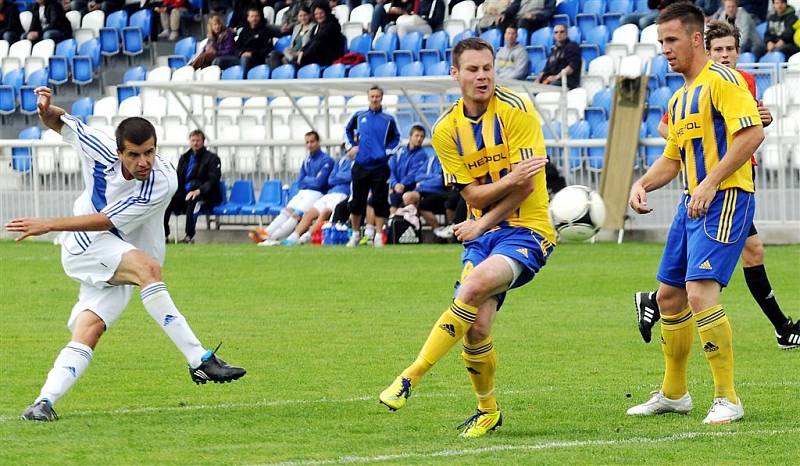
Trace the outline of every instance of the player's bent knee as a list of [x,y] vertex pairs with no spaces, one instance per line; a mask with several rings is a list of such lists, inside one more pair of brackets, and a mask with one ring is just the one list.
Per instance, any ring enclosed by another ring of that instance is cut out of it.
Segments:
[[671,315],[679,313],[686,307],[687,303],[686,293],[682,290],[671,288],[660,287],[656,295],[656,301],[662,314]]
[[161,267],[155,259],[142,251],[138,250],[133,250],[128,252],[123,256],[123,260],[119,270],[122,276],[120,278],[124,281],[132,283],[142,287],[162,280]]
[[743,267],[751,267],[763,264],[764,260],[764,248],[763,243],[756,236],[748,238],[742,254]]
[[489,337],[491,330],[491,326],[485,322],[479,321],[475,321],[472,325],[466,335],[466,339],[470,344],[474,344],[482,341]]
[[72,335],[72,340],[86,345],[94,349],[100,338],[106,329],[105,322],[95,313],[87,309],[79,314],[73,326]]

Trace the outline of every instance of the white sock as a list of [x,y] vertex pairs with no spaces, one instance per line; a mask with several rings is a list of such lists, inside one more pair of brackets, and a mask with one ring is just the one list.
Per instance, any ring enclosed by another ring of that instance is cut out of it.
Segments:
[[287,238],[287,240],[292,241],[296,241],[298,240],[300,236],[295,232],[292,232]]
[[202,358],[207,351],[203,347],[192,331],[185,319],[173,303],[166,286],[163,282],[156,282],[141,289],[141,297],[144,307],[151,316],[161,327],[176,346],[184,355],[190,367],[195,368],[202,363]]
[[275,240],[281,240],[287,237],[294,229],[299,222],[293,217],[289,217],[274,233],[269,236]]
[[35,401],[35,403],[45,398],[54,404],[69,390],[88,367],[93,355],[93,350],[88,346],[71,340],[61,351],[55,360],[53,367],[48,374],[46,381],[42,388],[39,396]]
[[291,216],[286,213],[283,209],[278,216],[267,226],[266,230],[270,238],[271,239],[275,239],[275,233]]
[[375,229],[373,225],[366,225],[365,228],[364,232],[366,237],[370,239],[370,240],[374,238],[375,233]]

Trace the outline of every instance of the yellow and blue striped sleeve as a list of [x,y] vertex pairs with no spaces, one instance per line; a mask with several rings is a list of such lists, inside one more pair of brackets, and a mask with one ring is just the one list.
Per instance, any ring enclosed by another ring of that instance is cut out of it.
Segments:
[[513,94],[519,106],[510,108],[504,112],[504,123],[507,134],[509,161],[512,165],[535,156],[546,157],[544,139],[540,119],[529,99]]
[[726,127],[731,135],[745,128],[752,126],[761,126],[762,124],[755,101],[741,76],[728,70],[728,74],[721,74],[717,71],[723,79],[715,79],[710,81],[710,92],[713,109],[721,114],[725,122]]
[[457,143],[453,134],[449,129],[449,123],[443,118],[434,126],[432,140],[432,145],[441,163],[445,185],[450,186],[456,184],[467,185],[475,181],[459,154]]

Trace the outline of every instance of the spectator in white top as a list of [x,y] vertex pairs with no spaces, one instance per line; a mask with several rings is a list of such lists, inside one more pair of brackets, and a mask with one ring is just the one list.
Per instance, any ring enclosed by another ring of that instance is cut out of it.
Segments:
[[496,77],[503,79],[515,79],[524,80],[527,76],[529,72],[529,61],[526,49],[517,42],[518,32],[515,26],[510,26],[505,29],[504,38],[504,46],[497,50],[495,61]]
[[756,29],[756,25],[752,16],[743,8],[738,6],[738,0],[724,0],[722,7],[709,18],[711,19],[725,21],[734,26],[740,31],[740,52],[752,52],[757,56],[763,55],[764,51],[764,44]]

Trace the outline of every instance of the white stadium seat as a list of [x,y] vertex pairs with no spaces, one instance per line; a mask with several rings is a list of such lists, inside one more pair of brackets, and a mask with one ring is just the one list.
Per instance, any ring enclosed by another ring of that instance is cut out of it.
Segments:
[[107,118],[110,123],[110,118],[118,113],[118,102],[116,96],[108,96],[100,99],[95,102],[93,110],[93,114],[99,116],[103,116]]
[[454,6],[449,19],[453,19],[462,20],[467,25],[471,24],[472,20],[475,18],[476,10],[477,9],[475,3],[471,0],[465,0],[460,2]]
[[639,41],[639,29],[637,25],[633,24],[626,24],[620,26],[613,31],[611,42],[609,43],[618,44],[622,44],[626,45],[628,49],[628,53],[633,53],[635,44]]
[[19,19],[24,32],[29,32],[32,20],[32,11],[23,11],[19,13]]
[[73,31],[80,28],[81,22],[82,17],[80,12],[75,10],[71,10],[66,12],[66,16],[70,23]]
[[358,23],[362,25],[363,29],[368,30],[371,22],[374,6],[369,3],[365,3],[367,4],[362,4],[353,9],[350,13],[349,22]]
[[93,31],[95,37],[99,37],[99,30],[105,26],[105,14],[102,10],[98,9],[88,13],[82,17],[81,28],[84,29],[89,29]]
[[641,76],[642,72],[642,59],[637,55],[630,55],[623,58],[620,62],[619,66],[618,75],[629,77],[633,78]]
[[0,40],[0,59],[7,57],[8,55],[9,50],[10,46],[9,42],[5,40]]
[[[142,115],[142,100],[140,96],[131,96],[119,103],[119,106],[117,116],[125,117],[140,116]],[[149,105],[150,100],[149,98],[148,105]]]

